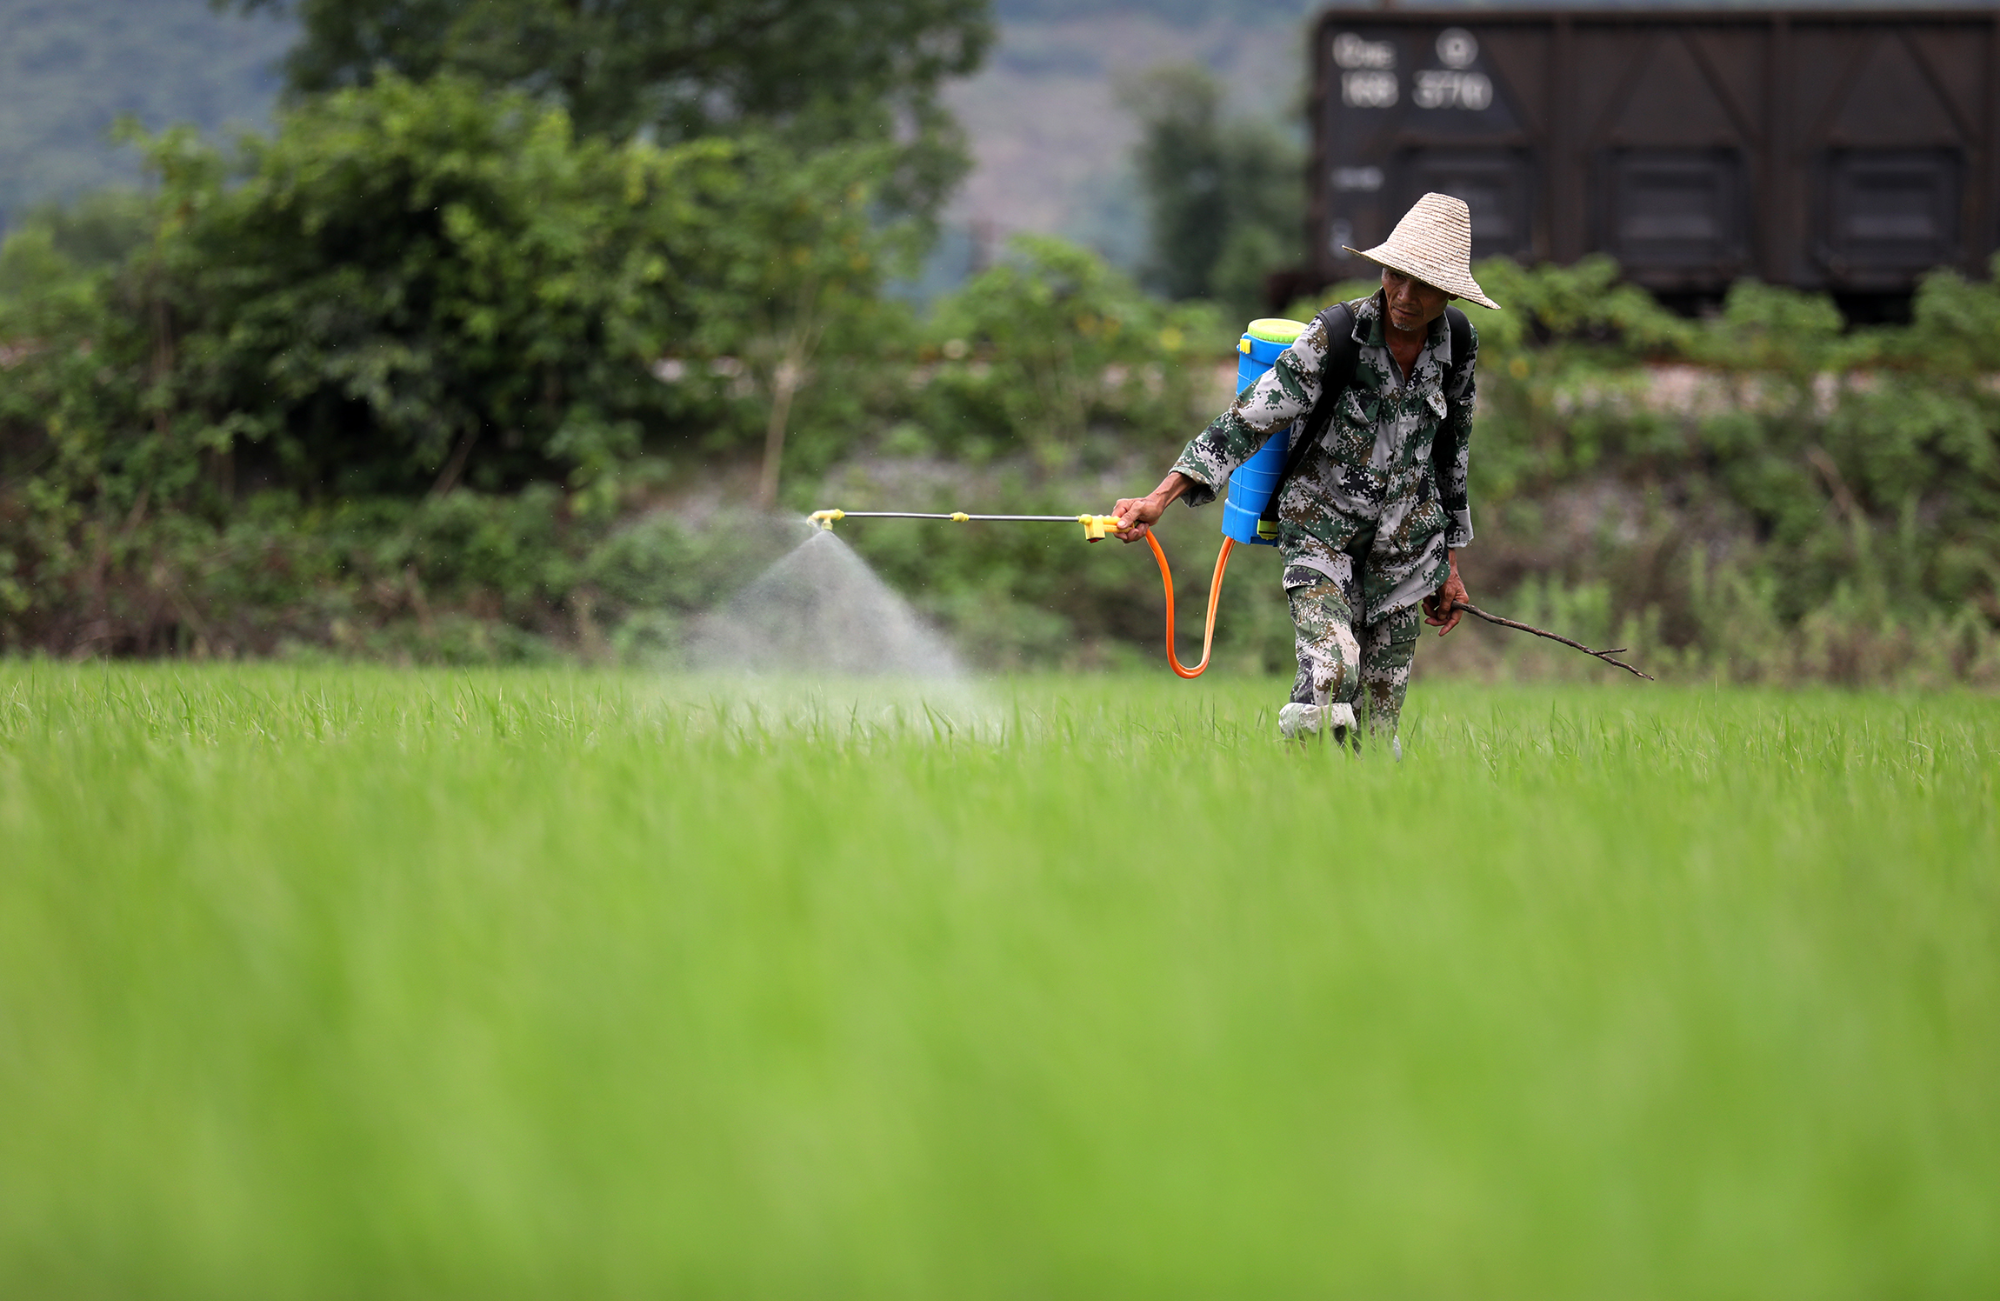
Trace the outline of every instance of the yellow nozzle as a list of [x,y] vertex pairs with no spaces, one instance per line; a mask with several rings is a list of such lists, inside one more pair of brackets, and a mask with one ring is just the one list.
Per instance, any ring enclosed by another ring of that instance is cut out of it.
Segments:
[[1100,540],[1108,535],[1114,534],[1121,524],[1117,515],[1095,515],[1085,514],[1077,517],[1078,522],[1084,526],[1086,540],[1093,541]]
[[838,509],[829,509],[814,512],[807,518],[819,529],[825,531],[831,531],[833,524],[845,517],[845,511]]

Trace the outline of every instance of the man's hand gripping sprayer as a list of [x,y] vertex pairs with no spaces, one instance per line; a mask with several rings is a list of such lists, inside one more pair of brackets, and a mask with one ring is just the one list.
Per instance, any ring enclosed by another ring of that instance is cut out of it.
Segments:
[[[1192,679],[1204,673],[1210,661],[1219,598],[1232,549],[1238,540],[1257,545],[1276,545],[1276,527],[1259,517],[1282,479],[1290,439],[1273,436],[1263,451],[1232,474],[1223,517],[1223,540],[1211,582],[1205,622],[1202,657],[1191,667],[1179,662],[1176,647],[1176,601],[1170,564],[1150,527],[1143,534],[1161,573],[1165,602],[1165,639],[1169,665],[1182,679]],[[808,518],[823,530],[845,518],[893,518],[961,521],[1078,523],[1083,526],[1087,543],[1124,535],[1119,514],[1063,516],[975,515],[966,513],[850,512],[835,509],[816,511]],[[1301,323],[1274,319],[1254,321],[1239,343],[1238,389],[1255,382],[1304,327]]]
[[[835,523],[847,519],[921,519],[957,522],[1054,523],[1081,524],[1087,543],[1117,536],[1122,522],[1118,515],[979,515],[962,512],[845,511],[838,509],[822,509],[807,517],[817,529],[830,531]],[[1176,617],[1174,588],[1170,566],[1157,540],[1149,531],[1146,537],[1162,575],[1166,606],[1165,635],[1169,663],[1177,675],[1188,680],[1200,675],[1208,667],[1220,590],[1233,540],[1225,537],[1218,559],[1209,597],[1202,658],[1192,667],[1181,665],[1176,652]]]

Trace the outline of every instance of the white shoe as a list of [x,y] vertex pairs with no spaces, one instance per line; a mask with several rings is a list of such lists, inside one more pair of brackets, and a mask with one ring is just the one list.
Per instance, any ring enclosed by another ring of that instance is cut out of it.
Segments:
[[1282,706],[1278,719],[1281,735],[1288,740],[1299,740],[1319,733],[1324,726],[1330,728],[1336,740],[1343,740],[1355,728],[1355,715],[1351,704],[1337,703],[1324,706],[1292,702]]

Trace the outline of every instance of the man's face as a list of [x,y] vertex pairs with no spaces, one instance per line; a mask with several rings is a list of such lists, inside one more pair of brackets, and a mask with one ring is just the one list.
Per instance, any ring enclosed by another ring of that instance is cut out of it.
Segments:
[[1446,292],[1392,269],[1383,268],[1382,280],[1390,322],[1399,330],[1409,332],[1421,330],[1443,314],[1450,297]]

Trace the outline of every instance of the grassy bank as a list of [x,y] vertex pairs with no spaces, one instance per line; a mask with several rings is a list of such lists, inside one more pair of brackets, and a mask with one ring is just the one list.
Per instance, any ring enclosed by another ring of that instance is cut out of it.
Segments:
[[1418,685],[1406,724],[1406,761],[1282,752],[1270,738],[1274,685],[1261,681],[1031,680],[914,700],[615,675],[14,665],[0,666],[0,1293],[49,1297],[614,1296],[1975,1296],[2000,1285],[2000,1039],[1999,703],[1986,698]]

